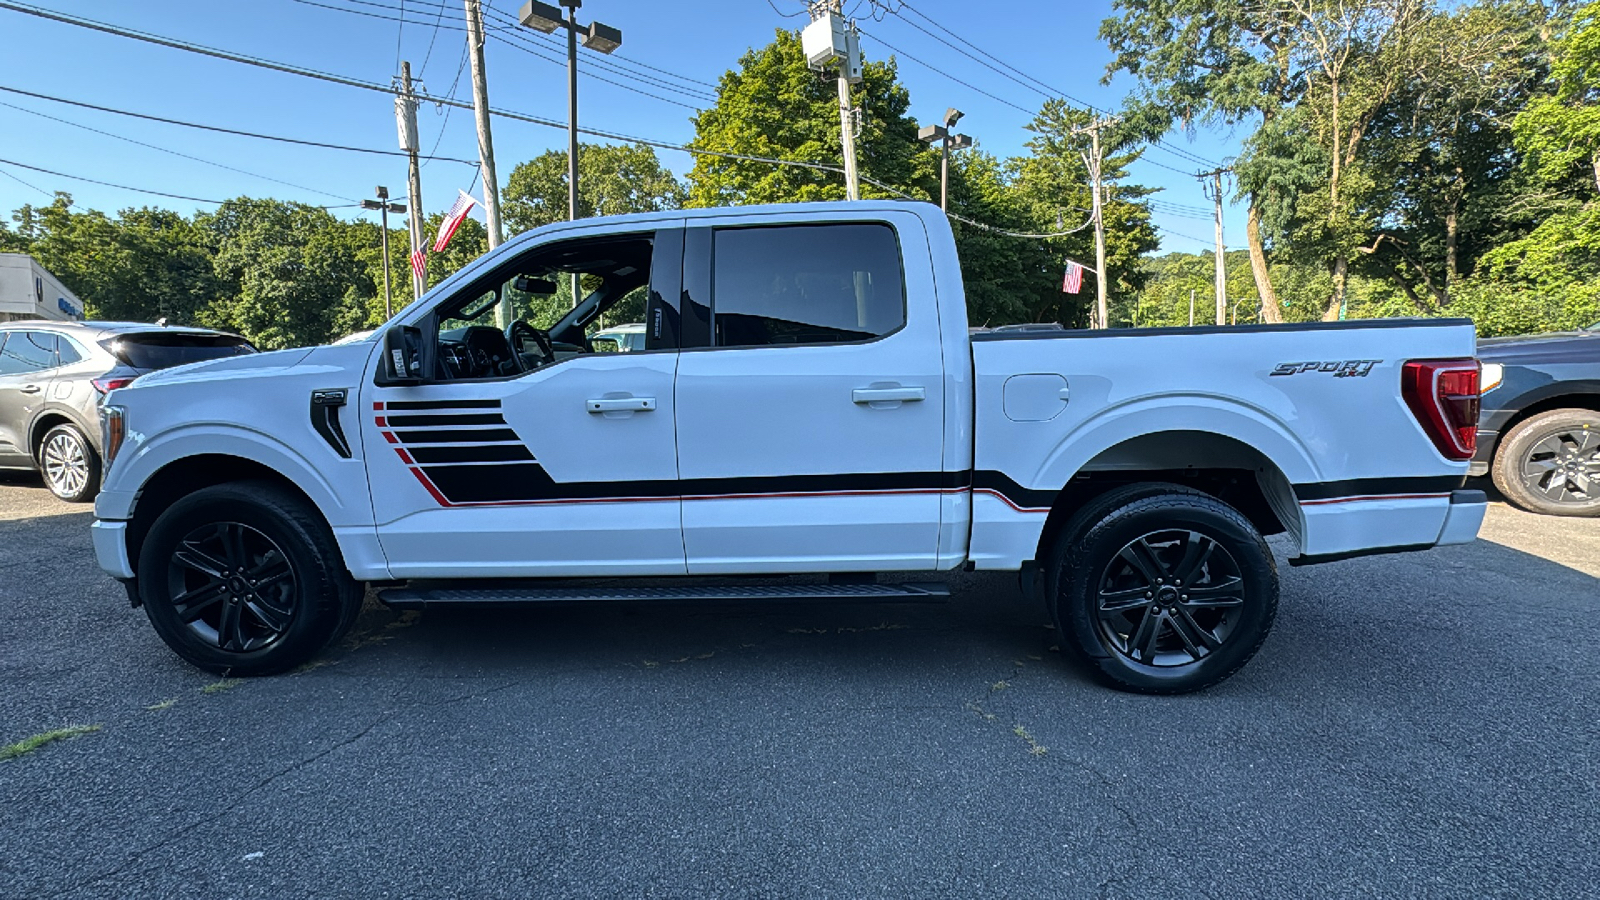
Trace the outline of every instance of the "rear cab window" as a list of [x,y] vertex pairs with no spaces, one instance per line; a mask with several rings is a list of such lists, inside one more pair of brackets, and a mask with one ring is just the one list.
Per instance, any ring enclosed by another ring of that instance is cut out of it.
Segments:
[[717,228],[713,240],[713,345],[726,348],[785,345],[856,343],[878,339],[899,330],[906,322],[902,261],[897,239],[891,226],[875,223],[834,223],[796,226]]
[[162,369],[221,358],[256,353],[256,349],[244,339],[235,335],[171,332],[136,332],[118,336],[103,342],[103,346],[125,365],[140,369]]

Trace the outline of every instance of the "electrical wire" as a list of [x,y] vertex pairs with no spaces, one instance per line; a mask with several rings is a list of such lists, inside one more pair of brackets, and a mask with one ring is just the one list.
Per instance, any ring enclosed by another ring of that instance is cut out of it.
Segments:
[[309,192],[344,200],[355,200],[349,196],[325,191],[195,156],[175,150],[96,128],[2,101],[1,106],[133,144],[173,155],[182,158]]
[[135,192],[155,195],[170,198],[219,205],[225,202],[129,186],[61,172],[30,165],[7,159],[0,159],[0,163],[56,176]]
[[[102,106],[0,85],[0,91],[128,117],[214,132],[312,147],[370,154],[403,157],[409,156],[405,151],[365,148],[266,134],[192,122]],[[478,165],[477,161],[448,157],[430,156],[421,157],[426,160],[438,160],[474,166]]]

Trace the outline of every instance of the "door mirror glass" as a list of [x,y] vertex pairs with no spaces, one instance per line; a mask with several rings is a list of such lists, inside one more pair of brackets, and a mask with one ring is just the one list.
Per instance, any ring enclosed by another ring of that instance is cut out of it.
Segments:
[[381,386],[417,385],[423,383],[423,337],[421,329],[413,326],[395,325],[384,333],[382,357],[377,372],[376,383]]

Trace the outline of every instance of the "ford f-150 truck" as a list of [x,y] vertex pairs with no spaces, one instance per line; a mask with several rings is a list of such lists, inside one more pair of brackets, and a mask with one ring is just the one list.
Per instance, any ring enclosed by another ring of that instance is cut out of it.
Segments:
[[[393,607],[576,600],[765,599],[920,600],[947,592],[933,576],[959,568],[1020,571],[1025,590],[1043,598],[1062,633],[1062,648],[1115,688],[1169,694],[1203,688],[1237,671],[1263,643],[1275,616],[1279,576],[1263,535],[1287,532],[1296,564],[1472,541],[1486,509],[1482,492],[1460,490],[1475,443],[1479,371],[1470,322],[1446,320],[1094,331],[1004,328],[970,334],[953,232],[937,207],[888,201],[678,211],[558,223],[524,234],[451,275],[367,342],[275,352],[149,374],[106,400],[106,476],[92,531],[98,557],[177,654],[203,669],[242,675],[277,673],[308,660],[352,622],[368,583]],[[640,353],[596,353],[586,334],[606,310],[642,308],[648,336]],[[528,321],[563,282],[578,286],[579,302],[547,329]]]

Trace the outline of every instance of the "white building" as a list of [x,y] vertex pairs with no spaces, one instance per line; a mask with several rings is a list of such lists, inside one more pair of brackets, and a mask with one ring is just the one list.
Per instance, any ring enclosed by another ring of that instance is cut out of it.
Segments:
[[0,322],[28,319],[78,320],[84,319],[83,303],[54,276],[29,255],[18,253],[0,253]]

